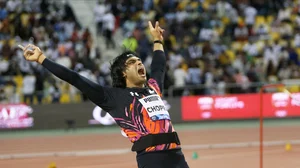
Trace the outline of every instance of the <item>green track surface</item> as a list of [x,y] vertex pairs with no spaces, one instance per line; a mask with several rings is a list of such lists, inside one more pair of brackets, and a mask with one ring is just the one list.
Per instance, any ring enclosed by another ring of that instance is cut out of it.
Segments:
[[[79,128],[74,131],[65,131],[64,129],[48,130],[20,130],[4,131],[0,132],[0,139],[9,138],[19,138],[39,136],[63,136],[68,135],[68,136],[72,135],[95,134],[105,134],[120,133],[119,127],[113,126],[107,127],[99,127],[83,128]],[[182,130],[195,130],[202,129],[233,128],[248,128],[259,127],[259,120],[247,120],[243,121],[216,121],[198,122],[188,123],[174,124],[175,129],[179,131]],[[271,120],[264,120],[264,127],[285,126],[300,126],[300,119],[273,119]]]

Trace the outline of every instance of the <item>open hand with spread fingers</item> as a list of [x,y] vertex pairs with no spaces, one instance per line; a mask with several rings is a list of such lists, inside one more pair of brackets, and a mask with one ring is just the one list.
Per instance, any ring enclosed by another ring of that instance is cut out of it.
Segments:
[[152,21],[149,21],[148,24],[149,29],[154,41],[157,40],[163,41],[163,35],[162,35],[165,30],[163,29],[159,26],[159,22],[157,21],[155,22],[155,26],[154,28],[151,22]]

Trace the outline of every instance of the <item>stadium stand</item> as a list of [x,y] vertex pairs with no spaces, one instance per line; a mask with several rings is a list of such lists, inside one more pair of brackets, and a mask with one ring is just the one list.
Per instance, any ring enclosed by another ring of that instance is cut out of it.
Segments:
[[[147,20],[159,20],[165,30],[164,39],[165,50],[167,55],[168,67],[164,84],[166,96],[178,96],[196,94],[250,93],[258,91],[259,86],[264,83],[274,83],[283,82],[291,84],[290,91],[297,92],[300,88],[292,83],[299,83],[300,74],[299,69],[300,39],[300,2],[296,0],[196,0],[101,0],[93,7],[94,27],[82,27],[80,23],[69,4],[58,1],[34,0],[10,0],[1,2],[0,7],[0,49],[1,53],[0,58],[0,98],[2,102],[51,103],[65,103],[85,101],[86,97],[80,94],[78,90],[54,77],[38,65],[34,63],[29,63],[23,60],[21,51],[17,50],[16,46],[19,42],[25,45],[32,42],[38,45],[50,58],[63,65],[76,71],[94,81],[106,86],[110,86],[109,67],[109,61],[124,48],[133,50],[140,56],[147,68],[150,66],[152,50],[152,46],[147,29]],[[91,33],[91,29],[97,30],[95,35]]]

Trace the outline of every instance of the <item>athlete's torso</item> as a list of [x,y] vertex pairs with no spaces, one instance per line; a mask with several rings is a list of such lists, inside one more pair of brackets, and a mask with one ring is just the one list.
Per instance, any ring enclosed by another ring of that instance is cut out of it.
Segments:
[[[120,89],[118,90],[117,105],[118,106],[109,112],[116,122],[127,136],[132,143],[140,139],[140,137],[144,136],[148,134],[166,133],[175,131],[173,127],[169,116],[165,107],[161,98],[161,94],[158,85],[154,79],[150,79],[148,82],[148,86],[144,88],[132,88]],[[150,151],[165,150],[179,148],[177,144],[173,143],[171,144],[166,144],[150,147],[145,150],[146,152]]]

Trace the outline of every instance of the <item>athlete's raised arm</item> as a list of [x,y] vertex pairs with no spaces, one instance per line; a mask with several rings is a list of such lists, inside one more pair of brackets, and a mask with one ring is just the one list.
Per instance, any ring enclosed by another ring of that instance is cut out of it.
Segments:
[[163,88],[163,84],[166,66],[166,59],[163,47],[163,38],[162,33],[165,31],[160,27],[158,22],[155,23],[155,28],[149,20],[148,25],[149,23],[149,30],[153,38],[153,40],[152,38],[154,44],[153,49],[154,54],[152,59],[151,68],[151,78],[155,79],[159,85],[161,91],[162,93]]
[[61,79],[71,84],[77,88],[82,92],[93,102],[98,105],[102,108],[106,110],[110,110],[113,107],[114,97],[110,92],[109,88],[102,87],[102,86],[91,81],[72,70],[69,69],[46,58],[46,57],[43,53],[37,46],[30,44],[24,48],[20,47],[23,49],[25,59],[29,61],[35,61],[37,62],[47,69],[56,76]]

